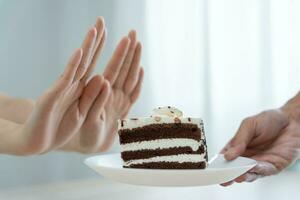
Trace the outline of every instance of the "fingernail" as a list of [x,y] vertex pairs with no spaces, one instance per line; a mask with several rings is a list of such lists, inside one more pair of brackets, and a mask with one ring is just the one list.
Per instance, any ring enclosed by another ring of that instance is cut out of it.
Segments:
[[230,181],[225,183],[220,184],[221,186],[226,187],[231,185],[235,182],[234,181]]
[[76,51],[75,55],[76,54],[80,56],[81,59],[83,52],[82,48],[77,48]]
[[244,182],[246,179],[247,175],[243,175],[235,179],[235,182],[240,183]]
[[138,47],[139,45],[139,48],[142,48],[142,45],[140,41],[138,41],[137,44]]
[[103,22],[105,21],[103,16],[97,16],[97,19]]
[[134,30],[130,30],[128,34],[129,37],[131,35],[132,33],[134,37],[136,35],[136,31],[133,29]]

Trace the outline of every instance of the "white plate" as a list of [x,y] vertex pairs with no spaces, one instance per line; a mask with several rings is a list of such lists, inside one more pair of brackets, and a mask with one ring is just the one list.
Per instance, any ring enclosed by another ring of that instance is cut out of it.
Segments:
[[233,179],[241,175],[252,168],[256,165],[256,161],[252,159],[241,157],[229,162],[224,159],[223,155],[220,154],[213,157],[209,162],[209,167],[204,170],[197,169],[189,170],[177,170],[155,169],[140,169],[122,168],[122,161],[119,153],[115,154],[109,154],[90,157],[85,160],[85,164],[87,165],[98,173],[107,178],[112,180],[124,183],[136,185],[159,186],[201,186],[224,183]]

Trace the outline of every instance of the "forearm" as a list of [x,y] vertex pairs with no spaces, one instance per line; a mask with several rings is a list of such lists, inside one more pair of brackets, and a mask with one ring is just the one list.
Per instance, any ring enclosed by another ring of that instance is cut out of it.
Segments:
[[0,118],[0,154],[11,154],[18,155],[23,153],[21,152],[19,152],[22,146],[22,142],[25,141],[21,138],[22,136],[21,131],[22,133],[22,125],[20,124],[14,123],[14,122],[3,119]]
[[32,100],[10,97],[2,93],[0,93],[0,118],[17,123],[22,124],[27,120],[34,107],[34,103]]

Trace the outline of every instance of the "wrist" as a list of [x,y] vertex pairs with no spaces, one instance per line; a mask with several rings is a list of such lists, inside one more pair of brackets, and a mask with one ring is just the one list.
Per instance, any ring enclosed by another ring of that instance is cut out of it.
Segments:
[[33,100],[29,99],[25,99],[15,98],[12,103],[15,107],[16,110],[17,108],[19,115],[15,117],[15,121],[18,123],[23,124],[25,123],[32,112],[35,106],[35,102]]
[[0,95],[0,118],[20,124],[21,124],[25,123],[34,108],[35,104],[35,102],[29,99],[24,99],[6,96],[4,95]]
[[22,141],[23,125],[21,124],[15,123],[11,121],[3,119],[0,119],[0,139],[1,137],[0,144],[0,153],[18,155],[20,155],[21,152],[19,152],[20,148],[22,145]]

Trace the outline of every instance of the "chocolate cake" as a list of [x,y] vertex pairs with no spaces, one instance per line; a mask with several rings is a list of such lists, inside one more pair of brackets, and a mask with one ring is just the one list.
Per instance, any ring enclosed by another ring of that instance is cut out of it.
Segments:
[[121,148],[121,155],[123,162],[123,167],[128,168],[139,168],[162,169],[203,169],[207,167],[207,150],[203,124],[202,120],[199,118],[186,118],[182,117],[182,112],[175,108],[169,106],[167,107],[160,107],[154,110],[151,117],[143,118],[135,118],[120,120],[118,122],[119,129],[118,131]]

